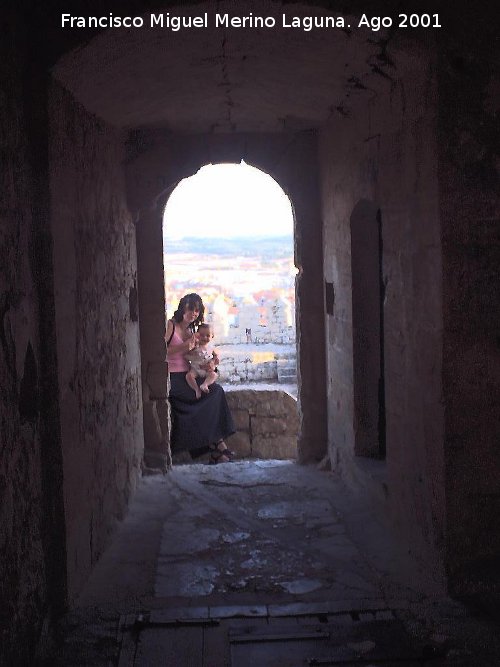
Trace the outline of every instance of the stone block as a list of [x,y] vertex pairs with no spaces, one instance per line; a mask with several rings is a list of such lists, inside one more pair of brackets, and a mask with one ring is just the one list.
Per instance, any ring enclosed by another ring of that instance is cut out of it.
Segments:
[[232,414],[236,429],[239,431],[249,431],[250,427],[250,419],[249,414],[247,410],[239,409],[233,409]]
[[143,407],[144,433],[145,445],[146,448],[152,451],[162,451],[163,448],[162,443],[163,440],[161,428],[155,402],[144,402]]
[[252,452],[250,438],[249,434],[241,431],[237,431],[236,433],[226,439],[226,443],[230,449],[235,452],[237,458],[244,458],[250,456]]
[[287,421],[283,418],[270,416],[268,417],[262,417],[254,416],[251,420],[251,428],[253,436],[273,436],[285,433],[287,430]]
[[295,459],[297,456],[297,438],[285,435],[279,435],[273,438],[257,436],[252,439],[252,456],[265,459]]
[[167,397],[167,363],[164,361],[159,361],[157,362],[150,362],[148,366],[146,381],[149,387],[150,397],[154,399],[165,398]]
[[286,417],[286,410],[283,401],[283,397],[280,395],[271,396],[255,404],[252,414],[256,416],[263,416]]
[[146,475],[154,473],[158,471],[165,473],[169,466],[168,458],[166,454],[159,452],[145,449],[144,453],[144,457],[143,474]]
[[231,409],[246,409],[251,415],[264,416],[285,417],[288,419],[297,413],[297,402],[295,398],[289,394],[281,390],[246,390],[240,390],[228,391],[226,395]]
[[227,393],[228,401],[231,409],[247,409],[251,415],[272,416],[284,416],[286,412],[283,399],[284,392],[280,391],[240,390],[238,391],[232,391]]
[[169,402],[165,399],[159,399],[161,400],[155,401],[155,405],[159,423],[162,436],[164,439],[168,439],[168,436],[170,428],[170,406]]

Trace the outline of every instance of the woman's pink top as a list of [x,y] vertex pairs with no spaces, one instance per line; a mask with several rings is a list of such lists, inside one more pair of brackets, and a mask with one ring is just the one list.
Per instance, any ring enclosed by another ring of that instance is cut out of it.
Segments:
[[[188,362],[184,359],[184,353],[180,352],[171,353],[168,349],[167,351],[167,359],[170,372],[186,372],[189,370],[189,366]],[[176,327],[170,342],[170,345],[179,345],[184,342],[178,332]]]

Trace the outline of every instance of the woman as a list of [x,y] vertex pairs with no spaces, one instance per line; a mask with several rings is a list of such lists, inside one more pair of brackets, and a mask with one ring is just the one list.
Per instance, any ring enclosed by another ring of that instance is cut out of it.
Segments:
[[[172,410],[172,433],[171,440],[173,453],[188,449],[193,459],[210,450],[209,463],[214,464],[232,461],[233,453],[227,447],[223,439],[235,432],[233,421],[222,386],[215,383],[209,386],[209,391],[198,399],[186,379],[186,374],[189,370],[189,364],[183,356],[196,346],[195,331],[204,318],[204,305],[199,295],[192,293],[184,296],[180,301],[177,309],[167,324],[166,340],[167,344],[167,358],[170,374],[170,390],[169,397]],[[198,378],[200,385],[204,378]]]

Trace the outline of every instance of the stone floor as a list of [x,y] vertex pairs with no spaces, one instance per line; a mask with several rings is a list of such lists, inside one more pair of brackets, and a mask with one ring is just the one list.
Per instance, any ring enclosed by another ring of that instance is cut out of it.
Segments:
[[447,599],[431,572],[409,559],[406,547],[397,542],[386,525],[378,521],[371,506],[350,493],[334,474],[286,461],[245,461],[217,466],[197,465],[176,466],[169,475],[144,478],[128,514],[101,559],[74,609],[61,623],[60,640],[49,665],[114,665],[136,667],[163,665],[206,667],[330,665],[425,665],[430,664],[483,666],[500,664],[497,628],[487,619],[474,618],[460,603]]

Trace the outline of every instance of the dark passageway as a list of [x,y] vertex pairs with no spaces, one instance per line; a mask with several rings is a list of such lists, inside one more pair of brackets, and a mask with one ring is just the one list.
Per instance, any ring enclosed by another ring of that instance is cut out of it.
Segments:
[[[105,599],[94,630],[117,624],[120,615],[151,610],[156,570],[168,592],[162,609],[180,604],[173,592],[184,578],[168,575],[175,549],[186,541],[181,561],[194,568],[198,556],[172,514],[188,483],[203,500],[190,506],[196,515],[211,498],[216,512],[188,519],[208,523],[206,538],[224,542],[221,523],[229,525],[227,555],[240,548],[230,535],[250,532],[258,545],[270,540],[268,559],[280,567],[252,583],[267,611],[258,623],[270,625],[269,604],[296,601],[305,604],[339,600],[348,581],[360,575],[348,560],[353,548],[369,558],[356,541],[336,544],[335,524],[341,484],[386,527],[384,535],[432,575],[441,591],[488,614],[498,608],[500,539],[498,435],[500,416],[500,373],[498,361],[499,216],[499,56],[492,3],[483,2],[481,15],[468,3],[435,0],[440,25],[421,27],[401,27],[397,0],[370,3],[370,13],[393,16],[393,25],[378,29],[358,25],[366,8],[359,0],[298,3],[267,0],[186,3],[150,0],[121,0],[32,3],[28,1],[2,8],[0,129],[3,184],[0,211],[0,394],[0,498],[1,664],[30,665],[51,654],[61,618],[68,625],[112,552],[123,566],[126,606]],[[161,217],[174,185],[206,164],[243,161],[271,175],[293,202],[299,410],[296,466],[238,464],[231,470],[171,469]],[[133,573],[140,572],[142,538],[149,544],[141,587],[126,589],[126,552],[113,551],[142,503],[144,526],[135,525]],[[473,630],[470,647],[450,642],[449,664],[475,664],[469,653],[477,640],[487,662],[491,620]],[[150,27],[150,16],[207,17],[201,28]],[[404,622],[403,644],[411,635],[411,617],[398,616],[387,592],[379,623]],[[291,507],[276,543],[264,507]],[[217,605],[244,602],[229,575],[218,592]],[[308,520],[318,549],[317,568],[309,548],[300,564],[296,541],[307,540]],[[400,610],[413,603],[413,579],[410,574],[394,596]],[[378,561],[359,588],[373,593],[385,581]],[[226,494],[254,494],[248,516],[243,501],[229,518]],[[459,636],[460,626],[447,602],[436,613],[456,628],[437,635]],[[138,17],[139,28],[106,27],[110,15]],[[312,591],[286,591],[282,584],[317,579],[321,585]],[[230,25],[249,15],[268,17],[272,27]],[[314,527],[325,506],[331,506],[323,538]],[[346,630],[345,641],[366,648],[371,640]],[[435,628],[429,605],[414,615]],[[62,14],[70,11],[84,22],[62,26]],[[89,26],[88,16],[107,17],[101,29]],[[284,27],[283,17],[295,16],[302,27]],[[354,604],[344,612],[368,621]],[[241,636],[234,644],[233,662],[240,659]],[[319,26],[326,17],[338,19],[336,27]],[[277,558],[281,543],[293,561]],[[296,476],[285,486],[274,474]],[[339,625],[327,608],[325,625]],[[316,28],[304,29],[309,17],[318,19]],[[310,508],[302,513],[295,508],[299,500]],[[83,635],[92,618],[82,618]],[[366,514],[362,533],[372,525]]]
[[260,460],[215,466],[199,465],[176,466],[170,474],[145,478],[128,515],[109,549],[105,552],[66,623],[64,642],[57,650],[55,665],[90,664],[144,667],[151,665],[235,666],[255,664],[293,667],[308,664],[427,665],[467,665],[473,652],[476,664],[489,664],[489,653],[500,648],[496,643],[482,648],[485,629],[460,604],[446,597],[436,574],[410,557],[404,544],[395,540],[386,523],[378,518],[376,510],[354,494],[332,473],[297,465],[290,461]]

